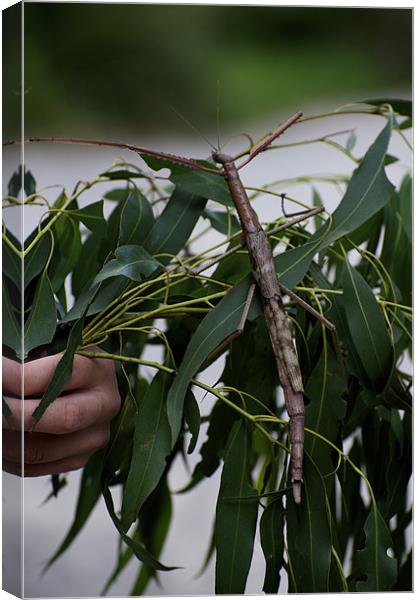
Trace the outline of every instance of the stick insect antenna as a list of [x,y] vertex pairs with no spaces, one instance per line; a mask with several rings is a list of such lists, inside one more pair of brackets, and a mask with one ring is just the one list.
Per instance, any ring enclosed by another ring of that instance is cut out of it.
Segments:
[[218,78],[217,83],[217,100],[216,111],[217,131],[217,143],[219,153],[221,151],[220,140],[220,81]]
[[169,104],[170,109],[192,130],[200,137],[215,151],[217,150],[216,146],[213,144],[211,142],[198,128],[194,126],[192,122],[188,120],[185,116],[176,109],[173,105]]

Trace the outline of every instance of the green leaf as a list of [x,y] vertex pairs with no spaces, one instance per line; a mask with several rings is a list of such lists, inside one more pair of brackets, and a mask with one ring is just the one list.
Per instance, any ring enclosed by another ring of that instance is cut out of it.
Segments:
[[71,380],[74,355],[81,342],[84,322],[84,316],[81,319],[75,322],[70,331],[66,349],[57,365],[55,372],[40,402],[34,411],[33,416],[36,424],[38,422],[50,404],[60,395],[67,383]]
[[[163,478],[156,489],[146,502],[139,516],[140,534],[145,545],[155,556],[159,557],[163,549],[170,526],[172,513],[172,505],[171,494],[167,484],[166,478]],[[142,565],[130,593],[131,596],[142,596],[151,578],[157,579],[157,572],[146,565]]]
[[238,232],[241,228],[237,217],[233,214],[226,212],[216,211],[208,209],[205,209],[203,213],[204,218],[208,219],[214,229],[225,235],[232,235]]
[[44,269],[51,250],[51,235],[44,235],[41,239],[28,254],[25,255],[24,262],[24,285],[25,289],[33,279]]
[[402,222],[404,230],[411,244],[412,242],[412,218],[413,214],[412,197],[412,184],[413,184],[411,176],[407,175],[403,180],[401,184],[399,193],[400,203],[400,213],[402,218]]
[[[193,168],[172,163],[168,160],[142,155],[141,156],[149,167],[156,171],[165,168],[170,169],[171,173],[169,179],[176,185],[191,193],[220,203],[226,206],[233,207],[234,205],[225,179],[220,175],[203,171]],[[199,164],[215,169],[214,164],[204,161],[196,160]]]
[[369,379],[377,391],[382,391],[390,377],[392,369],[393,357],[392,345],[381,310],[370,287],[360,274],[346,261],[342,278],[343,296],[343,305],[352,339]]
[[386,104],[390,104],[393,108],[394,111],[402,115],[412,117],[412,101],[404,99],[394,99],[383,98],[379,99],[372,99],[364,100],[363,103],[368,104],[375,106],[380,106]]
[[88,229],[99,237],[104,237],[107,233],[107,224],[103,214],[103,200],[102,200],[89,204],[85,208],[70,211],[66,214],[71,217],[81,221]]
[[[264,317],[262,316],[252,322],[248,322],[243,333],[232,343],[221,379],[225,385],[243,391],[257,399],[257,402],[250,397],[246,397],[246,410],[251,414],[261,414],[264,410],[264,406],[276,411],[275,396],[275,390],[279,383],[277,373],[276,365],[271,343],[268,335]],[[231,392],[230,397],[233,401],[239,397]]]
[[269,503],[263,512],[260,522],[260,529],[261,545],[266,563],[265,575],[263,587],[263,592],[275,594],[278,593],[280,582],[280,570],[285,566],[284,553],[285,548],[284,535],[284,510],[281,499],[277,499]]
[[349,182],[347,190],[341,202],[331,216],[332,224],[329,232],[327,223],[316,233],[315,238],[325,236],[321,244],[322,249],[356,229],[363,223],[387,204],[391,198],[394,188],[385,174],[384,165],[392,130],[392,124],[390,119],[385,127],[368,150],[359,166],[354,172]]
[[35,295],[29,315],[24,328],[24,356],[26,357],[31,350],[49,343],[53,338],[57,325],[57,317],[54,296],[50,281],[45,271],[40,278],[36,288]]
[[355,146],[357,139],[355,133],[352,131],[348,137],[346,142],[345,147],[348,152],[351,152]]
[[123,245],[134,244],[142,245],[153,225],[155,221],[151,206],[141,192],[137,188],[130,192],[124,204],[121,214],[119,236],[119,244]]
[[176,188],[164,210],[154,224],[143,245],[149,254],[159,259],[159,262],[164,265],[168,264],[173,256],[183,249],[186,243],[205,207],[207,200],[203,198],[190,193],[180,188]]
[[111,277],[123,276],[134,281],[141,281],[144,276],[149,277],[160,265],[146,250],[140,246],[132,245],[120,246],[115,250],[116,258],[107,262],[95,278],[92,284],[97,284]]
[[290,498],[287,500],[286,515],[290,590],[294,593],[315,592],[324,593],[328,592],[329,573],[331,564],[332,539],[331,528],[328,516],[328,506],[325,486],[322,478],[317,468],[308,455],[306,455],[304,465],[304,483],[302,493],[302,503],[298,506]]
[[154,556],[142,545],[131,538],[125,533],[115,512],[112,496],[110,490],[107,488],[103,488],[102,491],[109,514],[124,543],[132,549],[136,557],[151,568],[155,570],[159,570],[168,571],[176,569],[178,567],[169,567],[164,565],[154,558]]
[[83,528],[99,499],[101,492],[101,470],[104,450],[94,453],[84,468],[80,484],[76,509],[73,521],[64,539],[45,567],[45,571],[66,551]]
[[[341,398],[347,387],[346,379],[341,366],[331,348],[326,344],[319,360],[312,372],[305,386],[305,396],[309,398],[310,402],[306,409],[305,426],[315,431],[332,442],[336,442],[339,436],[341,422],[345,415],[346,409],[346,402]],[[320,472],[325,475],[333,470],[334,466],[332,460],[334,452],[331,448],[315,435],[306,434],[305,449],[310,455]]]
[[[107,171],[100,174],[100,177],[106,177],[111,180],[126,180],[139,178],[144,180],[145,175],[141,173],[135,171],[123,170],[114,170],[112,171]],[[109,192],[108,194],[104,197],[109,197]]]
[[22,346],[22,333],[20,324],[17,319],[11,303],[8,290],[3,277],[2,290],[2,339],[3,343],[14,351],[19,358],[21,356]]
[[200,451],[201,455],[201,459],[195,467],[192,476],[191,482],[179,492],[184,492],[188,491],[197,485],[203,478],[211,476],[218,468],[220,464],[224,448],[231,430],[238,414],[221,401],[217,401],[214,406],[210,414],[206,440],[203,444]]
[[166,466],[166,458],[171,452],[171,435],[166,410],[166,402],[167,392],[171,383],[171,375],[163,372],[158,372],[150,385],[140,406],[136,420],[134,436],[132,460],[124,490],[121,515],[121,526],[124,532],[128,530],[131,524],[135,521],[142,506],[160,480]]
[[108,281],[104,284],[100,283],[92,284],[88,283],[83,289],[74,305],[66,315],[61,319],[60,323],[67,323],[80,318],[85,312],[87,317],[93,315],[105,308],[127,288],[129,281],[126,277],[120,276]]
[[192,391],[188,390],[185,401],[185,420],[191,434],[191,438],[189,444],[187,452],[190,454],[194,451],[198,438],[200,430],[201,421],[199,407],[194,395]]
[[377,508],[373,507],[367,518],[364,528],[366,536],[365,548],[357,553],[356,565],[366,577],[366,581],[358,581],[356,585],[357,592],[368,592],[377,591],[382,592],[391,590],[397,578],[397,560],[388,556],[387,551],[392,545],[392,541],[390,532],[381,514]]
[[244,594],[246,583],[252,557],[258,510],[258,501],[256,492],[249,482],[251,449],[250,435],[243,420],[234,425],[229,438],[224,458],[224,464],[217,503],[215,530],[216,554],[216,577],[215,590],[217,594]]
[[49,268],[49,272],[53,289],[56,293],[61,288],[68,274],[72,272],[81,254],[82,249],[81,236],[78,224],[68,218],[63,218],[56,221],[52,229],[54,237],[54,253]]
[[191,380],[209,354],[227,337],[232,333],[237,330],[247,298],[251,280],[246,278],[232,289],[202,321],[190,341],[179,369],[168,395],[167,404],[167,411],[172,434],[172,446],[176,441],[181,427],[185,394]]
[[[5,275],[14,283],[18,290],[20,290],[22,282],[21,281],[22,277],[23,261],[9,246],[3,239],[2,242],[2,252],[3,259],[2,261],[3,275]],[[21,245],[19,241],[8,229],[3,230],[3,236],[6,236],[8,240],[12,243],[20,253]]]

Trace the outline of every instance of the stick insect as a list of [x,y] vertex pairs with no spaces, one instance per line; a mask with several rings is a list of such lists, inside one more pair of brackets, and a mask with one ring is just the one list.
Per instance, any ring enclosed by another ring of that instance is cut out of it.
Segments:
[[[290,290],[281,285],[276,274],[272,251],[267,235],[252,207],[238,171],[267,148],[290,127],[301,118],[302,114],[298,111],[248,150],[247,156],[240,165],[236,165],[235,158],[215,148],[212,153],[213,160],[221,169],[213,168],[201,164],[195,160],[176,155],[122,143],[64,138],[30,137],[29,142],[47,142],[77,144],[89,144],[97,146],[112,147],[133,151],[137,154],[160,158],[175,164],[192,168],[218,175],[225,179],[238,214],[243,233],[243,244],[247,249],[251,260],[254,283],[250,288],[238,331],[226,341],[242,333],[256,285],[262,301],[265,319],[289,418],[289,435],[291,452],[290,471],[294,500],[298,505],[301,501],[301,489],[303,477],[304,431],[304,416],[303,383],[299,363],[282,297],[283,292],[303,305],[310,312],[320,318],[333,332],[334,326]],[[292,225],[322,210],[317,208],[292,219]],[[196,272],[200,272],[209,267],[208,263]]]

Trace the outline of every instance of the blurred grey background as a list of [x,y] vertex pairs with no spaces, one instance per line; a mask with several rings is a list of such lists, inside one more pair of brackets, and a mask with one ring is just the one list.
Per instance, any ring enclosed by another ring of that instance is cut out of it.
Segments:
[[[25,3],[25,135],[77,136],[119,140],[188,156],[206,157],[210,148],[169,108],[173,106],[214,142],[217,138],[217,108],[219,104],[221,140],[244,130],[258,138],[296,109],[310,115],[370,97],[411,97],[411,9],[374,9],[153,5],[106,5],[83,3]],[[41,569],[63,538],[73,517],[80,473],[69,475],[69,484],[56,499],[40,506],[50,490],[48,477],[24,481],[25,596],[30,597],[97,596],[114,565],[117,552],[117,534],[101,503],[76,542],[42,578]],[[202,577],[196,578],[209,542],[217,494],[218,475],[186,495],[174,495],[174,517],[162,558],[165,563],[182,565],[183,569],[161,575],[162,589],[153,583],[146,592],[151,595],[213,594],[213,562]],[[40,188],[59,183],[71,188],[78,179],[91,179],[110,165],[116,156],[135,161],[132,154],[84,147],[27,145],[25,153],[26,165],[34,174]],[[255,186],[304,174],[349,174],[354,167],[350,160],[325,145],[316,144],[268,153],[253,162],[243,173],[245,184]],[[288,142],[355,127],[357,136],[356,155],[361,155],[384,124],[380,117],[338,116],[295,126],[287,135]],[[17,134],[19,81],[14,63],[17,54],[16,21],[11,16],[5,39],[4,110],[9,117],[3,131],[7,139]],[[392,181],[397,184],[411,161],[407,147],[396,136],[390,151],[402,159],[387,169]],[[258,593],[263,585],[264,559],[257,542],[246,593]],[[109,592],[113,595],[126,596],[134,579],[138,565],[133,561]],[[279,215],[281,206],[265,195],[254,204],[263,221]],[[341,188],[322,183],[315,185],[329,211],[341,198]],[[304,202],[311,203],[313,188],[309,184],[280,188]],[[170,488],[177,491],[189,478],[180,460],[174,470]],[[39,214],[34,210],[24,216],[26,234],[35,226]],[[16,540],[16,521],[5,521],[5,540]],[[201,377],[213,384],[222,365],[222,359]],[[207,248],[218,241],[216,234],[203,238],[196,250]],[[5,474],[4,490],[16,488],[16,479]],[[211,397],[199,401],[203,415],[210,411]],[[105,186],[85,197],[93,201],[112,186]],[[8,569],[16,566],[10,544]],[[199,442],[190,466],[199,459]],[[9,173],[17,166],[8,160]],[[55,190],[46,191],[53,199]]]

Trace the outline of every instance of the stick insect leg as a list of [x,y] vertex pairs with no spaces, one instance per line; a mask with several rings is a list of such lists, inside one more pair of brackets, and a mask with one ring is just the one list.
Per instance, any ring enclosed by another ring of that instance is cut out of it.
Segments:
[[237,329],[228,336],[209,354],[208,359],[212,359],[216,355],[220,354],[220,352],[226,348],[226,347],[243,333],[245,325],[248,315],[253,298],[256,286],[256,284],[252,283],[249,289],[248,293],[239,324]]
[[279,286],[282,292],[287,295],[301,306],[321,322],[328,328],[331,333],[334,347],[337,355],[339,359],[343,359],[341,349],[341,344],[337,336],[337,331],[336,326],[323,315],[291,290],[285,286],[279,281]]
[[[323,212],[324,208],[322,207],[316,207],[307,211],[303,211],[286,222],[278,226],[267,232],[267,235],[270,236],[285,230],[290,227],[315,215]],[[206,261],[198,267],[192,269],[188,269],[189,274],[195,276],[212,266],[245,247],[244,239],[243,242],[235,246],[221,255]]]

